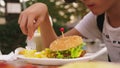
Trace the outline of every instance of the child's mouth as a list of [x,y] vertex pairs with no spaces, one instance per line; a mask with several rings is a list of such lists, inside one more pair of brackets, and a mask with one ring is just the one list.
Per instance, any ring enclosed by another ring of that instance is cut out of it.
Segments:
[[86,6],[91,9],[92,8],[96,5],[95,4],[91,4]]

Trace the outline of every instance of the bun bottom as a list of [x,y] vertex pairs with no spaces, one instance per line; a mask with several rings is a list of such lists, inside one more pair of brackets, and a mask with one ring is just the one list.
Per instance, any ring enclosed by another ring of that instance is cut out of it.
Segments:
[[86,50],[83,50],[80,56],[81,57],[82,57],[86,54]]

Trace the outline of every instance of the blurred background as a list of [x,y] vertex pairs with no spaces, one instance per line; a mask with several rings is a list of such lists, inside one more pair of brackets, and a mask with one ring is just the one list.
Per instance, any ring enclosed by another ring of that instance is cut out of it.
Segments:
[[64,0],[0,0],[0,49],[2,53],[7,54],[14,50],[18,47],[24,47],[26,46],[25,39],[26,41],[26,36],[22,34],[22,33],[19,27],[18,22],[19,14],[28,7],[33,4],[38,2],[42,2],[46,4],[47,4],[49,11],[51,17],[53,22],[53,26],[57,35],[61,35],[61,32],[58,30],[62,27],[66,28],[65,29],[65,32],[74,27],[78,22],[78,21],[82,19],[85,14],[89,12],[89,10],[79,1],[72,3],[65,3]]

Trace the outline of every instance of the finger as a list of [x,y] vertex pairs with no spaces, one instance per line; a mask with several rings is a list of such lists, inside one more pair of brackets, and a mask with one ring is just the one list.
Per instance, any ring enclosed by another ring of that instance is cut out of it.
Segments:
[[21,23],[22,15],[21,13],[18,20],[18,24],[20,24]]
[[18,24],[20,24],[23,16],[27,15],[28,14],[24,11],[25,12],[21,12],[21,13],[18,20]]
[[28,20],[27,17],[28,19],[27,15],[23,15],[21,18],[21,20],[20,27],[23,33],[23,34],[27,35],[28,32],[27,27]]
[[31,39],[34,33],[34,24],[33,26],[34,22],[34,18],[36,18],[32,15],[29,15],[27,27],[28,31],[28,35]]
[[35,29],[33,30],[37,30],[36,29],[41,25],[39,24],[43,22],[43,18],[38,18],[38,19],[35,24],[34,27]]

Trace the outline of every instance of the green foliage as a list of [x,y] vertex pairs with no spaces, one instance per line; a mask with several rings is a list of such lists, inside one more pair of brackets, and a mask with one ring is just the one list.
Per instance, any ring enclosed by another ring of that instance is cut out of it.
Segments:
[[0,17],[4,17],[4,12],[3,14],[0,10]]
[[[45,3],[48,7],[50,15],[52,18],[54,23],[58,23],[58,22],[62,24],[64,24],[70,21],[71,20],[70,17],[73,16],[76,18],[82,17],[88,12],[86,8],[82,3],[83,2],[77,1],[77,3],[71,3],[66,3],[61,0],[36,0],[36,2],[40,2]],[[78,6],[76,8],[75,4]]]
[[21,31],[17,22],[17,20],[12,20],[14,21],[9,22],[5,25],[0,25],[0,50],[5,54],[7,54],[11,52],[12,51],[13,51],[18,47],[24,47],[25,46],[25,42],[26,36],[24,35],[23,34]]

